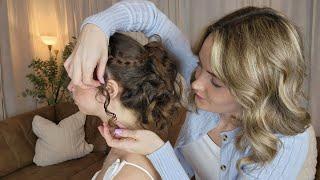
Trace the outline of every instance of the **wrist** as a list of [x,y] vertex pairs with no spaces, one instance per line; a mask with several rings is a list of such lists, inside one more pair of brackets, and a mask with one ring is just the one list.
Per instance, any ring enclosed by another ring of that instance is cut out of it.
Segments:
[[105,34],[102,29],[94,24],[92,24],[88,23],[90,24],[85,24],[82,29],[80,37],[80,41],[84,39],[89,39],[87,38],[95,39],[95,40],[98,44],[98,45],[102,47],[103,46],[108,46],[109,42],[109,39]]
[[90,23],[86,24],[84,24],[82,28],[83,31],[91,31],[96,32],[103,33],[102,29],[97,26],[97,25]]
[[160,137],[156,143],[155,143],[153,147],[155,147],[151,149],[147,154],[148,155],[149,155],[159,150],[159,148],[160,150],[162,146],[163,147],[165,143]]
[[81,27],[81,29],[87,24],[93,24],[100,28],[104,32],[107,37],[109,37],[115,33],[117,31],[123,31],[123,28],[127,28],[131,23],[131,18],[129,12],[127,8],[124,4],[126,3],[124,2],[119,2],[105,10],[101,12],[91,16],[85,19]]
[[83,32],[87,32],[94,33],[101,36],[105,36],[105,35],[102,29],[98,26],[94,24],[88,23],[89,24],[85,24],[82,29]]

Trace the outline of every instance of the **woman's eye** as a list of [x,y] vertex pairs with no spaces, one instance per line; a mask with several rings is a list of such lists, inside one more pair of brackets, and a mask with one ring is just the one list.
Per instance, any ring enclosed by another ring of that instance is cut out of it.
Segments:
[[215,86],[217,88],[221,88],[222,86],[215,84],[217,83],[212,82],[213,86]]
[[211,81],[212,85],[216,87],[217,88],[221,88],[222,86],[217,84],[217,82],[216,84],[212,78]]
[[[202,68],[200,61],[198,61],[197,64],[196,71],[194,72],[198,73]],[[212,85],[217,88],[221,88],[222,86],[217,84],[216,81],[215,83],[212,77],[211,81]]]

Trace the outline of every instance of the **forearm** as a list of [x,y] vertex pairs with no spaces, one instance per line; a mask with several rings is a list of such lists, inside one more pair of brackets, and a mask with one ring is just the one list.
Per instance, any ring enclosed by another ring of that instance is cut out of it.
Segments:
[[148,37],[154,34],[159,34],[162,38],[167,39],[171,36],[176,36],[174,35],[170,35],[169,31],[180,31],[162,12],[158,10],[152,2],[141,0],[131,0],[129,1],[121,1],[115,4],[109,8],[101,12],[89,17],[85,19],[81,27],[81,28],[86,24],[91,23],[96,25],[108,36],[112,35],[115,31],[125,31],[123,32],[132,31],[143,32]]
[[156,34],[160,35],[164,45],[170,53],[171,53],[176,57],[179,62],[181,75],[182,74],[188,83],[189,81],[189,77],[192,71],[196,65],[197,57],[193,55],[189,42],[179,29],[159,10],[158,10],[154,4],[148,1],[136,0],[135,1],[131,0],[132,1],[122,1],[103,11],[86,19],[83,24],[82,27],[86,24],[90,23],[94,24],[100,28],[108,37],[117,31],[124,31],[122,32],[135,31],[142,32],[148,37]]
[[163,145],[160,149],[147,156],[147,157],[152,163],[160,175],[162,179],[170,180],[174,180],[178,179],[181,180],[188,180],[189,178],[184,169],[177,158],[173,149],[170,143],[168,141],[167,143]]

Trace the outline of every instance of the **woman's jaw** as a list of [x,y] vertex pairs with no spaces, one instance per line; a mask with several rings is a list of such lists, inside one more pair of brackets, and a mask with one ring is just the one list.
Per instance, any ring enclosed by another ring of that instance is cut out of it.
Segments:
[[106,102],[106,97],[102,95],[97,96],[98,88],[83,89],[70,83],[68,86],[68,90],[72,93],[72,95],[74,102],[82,113],[99,117],[102,121],[107,123],[111,120],[115,118],[110,114],[113,113],[117,119],[113,122],[118,128],[133,129],[142,129],[138,124],[137,119],[137,113],[123,106],[120,100],[120,96],[122,89],[116,81],[110,79],[107,83],[107,88],[109,95],[109,102],[107,106],[107,110],[112,113],[106,112],[104,105],[105,100]]
[[113,112],[116,118],[115,120],[114,120],[112,115],[106,113],[104,108],[100,109],[99,115],[98,116],[102,121],[108,123],[111,119],[115,125],[119,128],[124,129],[140,129],[140,128],[137,121],[137,117],[136,113],[129,109],[123,106],[120,101],[117,101],[111,100],[107,108],[109,112]]

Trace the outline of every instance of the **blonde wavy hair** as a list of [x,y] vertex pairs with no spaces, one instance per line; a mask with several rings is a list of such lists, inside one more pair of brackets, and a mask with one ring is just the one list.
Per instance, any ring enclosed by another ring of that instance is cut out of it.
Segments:
[[306,75],[306,65],[303,54],[301,39],[296,27],[283,15],[270,8],[247,7],[236,11],[222,18],[213,24],[209,26],[201,43],[207,38],[213,38],[213,43],[211,57],[212,71],[228,88],[237,101],[243,108],[242,114],[237,118],[241,123],[241,131],[238,135],[236,141],[236,146],[238,150],[243,151],[249,148],[251,155],[238,160],[237,166],[239,171],[242,165],[255,164],[264,165],[274,159],[281,146],[281,142],[275,134],[279,134],[291,136],[304,132],[310,123],[310,114],[299,104],[304,98],[302,89],[303,81]]

